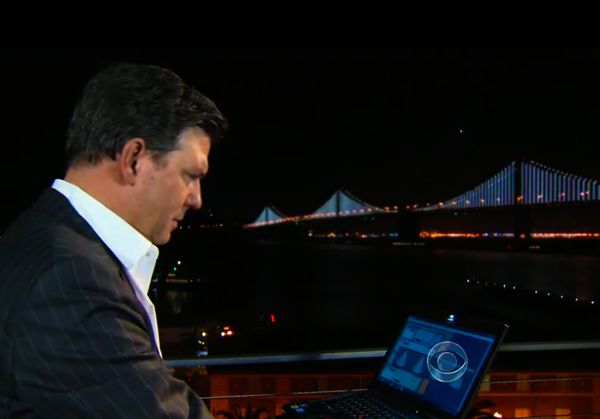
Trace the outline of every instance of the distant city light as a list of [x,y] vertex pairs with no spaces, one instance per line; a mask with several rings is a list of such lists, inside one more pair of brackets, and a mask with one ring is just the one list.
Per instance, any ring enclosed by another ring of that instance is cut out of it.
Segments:
[[[490,233],[466,233],[452,232],[448,233],[436,232],[420,232],[420,238],[485,238],[489,237],[504,238],[514,238],[514,233],[504,233],[500,232]],[[541,239],[560,238],[600,238],[600,233],[532,233],[531,238]],[[524,238],[524,235],[520,236]]]
[[430,232],[421,232],[420,235],[421,238],[471,238],[494,237],[499,237],[510,238],[514,237],[514,233],[460,233],[452,233]]

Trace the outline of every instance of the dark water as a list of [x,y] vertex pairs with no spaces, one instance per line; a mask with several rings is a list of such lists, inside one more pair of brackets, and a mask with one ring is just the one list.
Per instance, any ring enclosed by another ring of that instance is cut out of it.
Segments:
[[[216,318],[234,322],[274,313],[276,322],[269,331],[250,332],[231,343],[236,352],[248,351],[313,350],[386,346],[397,332],[405,313],[413,307],[473,315],[504,322],[512,326],[507,341],[525,341],[578,339],[587,340],[600,338],[599,330],[588,326],[600,318],[600,258],[585,256],[568,256],[539,254],[415,249],[396,247],[366,247],[356,246],[255,244],[244,246],[216,246],[192,248],[161,256],[163,265],[176,264],[175,259],[181,259],[180,273],[194,274],[210,285],[161,288],[154,292],[161,325],[191,325],[194,317]],[[219,351],[228,352],[226,345],[219,343]],[[597,297],[598,304],[591,303]]]

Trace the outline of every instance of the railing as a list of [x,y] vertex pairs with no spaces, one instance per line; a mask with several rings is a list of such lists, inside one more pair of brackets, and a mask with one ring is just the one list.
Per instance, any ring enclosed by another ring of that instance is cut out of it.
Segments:
[[[374,348],[376,349],[358,350],[345,350],[296,354],[243,355],[229,356],[215,356],[190,359],[172,360],[167,360],[166,364],[172,367],[186,367],[230,365],[267,364],[276,363],[321,361],[332,360],[350,360],[361,359],[380,358],[384,356],[387,350],[386,348]],[[499,347],[499,352],[519,352],[579,350],[600,349],[600,342],[594,341],[582,341],[578,342],[551,342],[519,343],[510,343],[504,344]]]
[[[183,373],[181,379],[198,373],[206,381],[203,389],[195,391],[209,404],[214,416],[219,416],[219,412],[228,411],[233,405],[242,401],[265,407],[270,403],[269,414],[263,414],[263,419],[282,413],[280,408],[284,404],[350,392],[363,391],[368,387],[363,380],[354,380],[358,384],[339,389],[322,389],[321,381],[325,381],[345,374],[338,372],[323,375],[321,371],[333,362],[340,361],[346,363],[369,361],[377,361],[385,355],[386,347],[360,350],[346,350],[322,352],[227,356],[210,356],[191,359],[175,359],[165,361],[168,365]],[[525,374],[492,371],[491,378],[484,381],[477,400],[492,400],[495,404],[488,412],[505,419],[515,417],[535,419],[550,418],[592,417],[600,416],[600,364],[591,366],[589,372],[551,374],[532,370]],[[570,355],[577,350],[574,360],[581,360],[581,353],[600,350],[600,342],[592,341],[554,342],[506,343],[499,348],[500,356],[527,353],[534,356],[538,353],[557,351]],[[260,385],[252,389],[236,387],[232,382],[264,380],[277,381],[276,388],[264,389]],[[290,382],[300,376],[304,380],[319,381],[319,388],[294,391],[286,380]],[[304,370],[285,374],[286,366],[303,365],[316,362],[323,366],[314,375]],[[368,376],[363,372],[347,371],[345,375]],[[269,364],[276,367],[276,372],[265,372]],[[254,368],[252,372],[234,370],[238,368]],[[256,372],[257,367],[262,371]]]

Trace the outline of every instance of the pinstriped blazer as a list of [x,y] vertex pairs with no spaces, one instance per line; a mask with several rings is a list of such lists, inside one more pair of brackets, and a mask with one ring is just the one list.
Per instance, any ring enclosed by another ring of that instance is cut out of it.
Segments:
[[144,309],[140,304],[121,264],[64,196],[49,187],[32,207],[18,218],[0,240],[0,418],[54,419],[197,418],[208,419],[212,418],[202,400],[184,383],[174,378],[158,354],[150,322]]

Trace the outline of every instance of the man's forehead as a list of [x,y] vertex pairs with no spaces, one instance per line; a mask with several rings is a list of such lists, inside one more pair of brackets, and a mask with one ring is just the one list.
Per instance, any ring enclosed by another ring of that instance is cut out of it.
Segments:
[[202,128],[198,127],[192,127],[183,131],[180,137],[180,144],[182,149],[186,149],[190,150],[193,149],[196,153],[201,154],[208,155],[210,150],[211,142],[210,138]]
[[182,162],[192,169],[203,170],[205,173],[208,169],[208,155],[210,151],[210,139],[201,129],[195,130],[190,129],[185,131],[181,137],[179,147],[177,153]]

